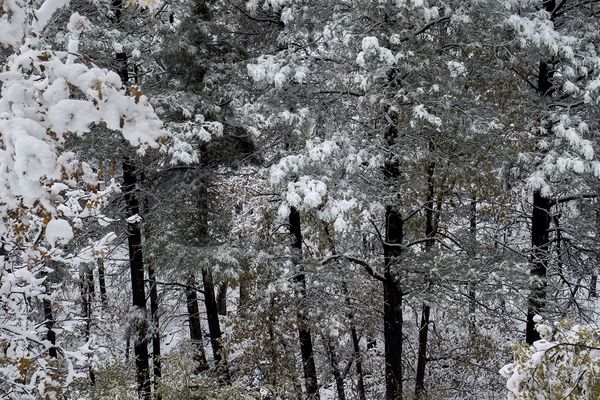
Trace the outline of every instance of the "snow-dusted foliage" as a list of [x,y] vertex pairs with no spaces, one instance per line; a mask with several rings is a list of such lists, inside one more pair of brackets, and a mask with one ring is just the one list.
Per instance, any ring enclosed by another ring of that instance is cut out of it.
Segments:
[[530,345],[514,345],[515,361],[503,367],[500,373],[507,378],[507,387],[510,399],[535,399],[558,398],[593,399],[599,391],[600,357],[600,348],[598,344],[599,334],[598,329],[592,326],[575,324],[569,320],[564,320],[554,326],[542,324],[539,317],[538,330],[543,338]]
[[[64,260],[67,255],[61,248],[83,229],[83,220],[93,218],[106,195],[105,190],[100,190],[97,173],[64,145],[71,138],[111,131],[116,132],[142,153],[151,148],[157,148],[165,133],[147,98],[138,90],[130,97],[116,73],[81,60],[77,53],[76,37],[89,28],[89,21],[77,13],[71,14],[67,28],[73,36],[67,49],[50,49],[45,46],[44,31],[48,25],[69,3],[48,0],[40,4],[18,1],[5,1],[0,22],[0,44],[8,50],[0,71],[0,135],[1,139],[0,164],[2,170],[0,186],[0,231],[2,255],[0,270],[0,391],[11,398],[53,398],[77,376],[73,365],[85,358],[85,351],[64,347],[47,333],[53,329],[48,324],[48,306],[52,311],[55,297],[54,290],[60,286],[48,281],[47,277],[54,272],[55,264]],[[41,317],[35,315],[42,302],[47,312]]]

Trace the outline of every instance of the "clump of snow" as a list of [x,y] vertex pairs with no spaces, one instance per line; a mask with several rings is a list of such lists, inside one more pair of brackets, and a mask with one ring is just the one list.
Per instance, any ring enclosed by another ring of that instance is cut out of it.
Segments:
[[65,244],[69,242],[74,236],[73,231],[70,225],[67,220],[61,219],[53,219],[47,224],[45,233],[46,241],[53,247],[59,244]]
[[81,16],[78,12],[74,12],[70,17],[69,22],[67,26],[68,30],[73,33],[81,33],[87,30],[91,27],[91,23],[85,16]]

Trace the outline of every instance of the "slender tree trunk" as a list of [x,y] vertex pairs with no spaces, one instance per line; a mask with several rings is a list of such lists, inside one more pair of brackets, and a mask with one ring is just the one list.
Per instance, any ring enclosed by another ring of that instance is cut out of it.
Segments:
[[188,278],[186,292],[187,307],[188,313],[190,336],[190,338],[194,347],[194,359],[196,363],[195,373],[198,374],[205,371],[209,368],[203,345],[203,340],[197,294],[195,289],[196,285],[193,275]]
[[[428,334],[430,318],[430,305],[425,301],[422,306],[421,319],[419,333],[419,342],[417,358],[417,364],[415,386],[415,398],[420,399],[424,397],[425,393],[425,376],[427,359]],[[439,219],[439,209],[436,211],[438,214],[434,216],[434,198],[435,186],[434,182],[435,162],[431,162],[427,169],[427,181],[428,189],[425,214],[426,218],[425,232],[425,236],[428,240],[425,244],[425,251],[430,252],[433,245],[432,239],[435,237],[437,228],[435,221]],[[434,144],[431,140],[429,143],[429,152],[432,153],[434,149]],[[430,280],[428,283],[428,292],[431,285]]]
[[386,241],[384,245],[384,325],[385,361],[386,400],[398,400],[402,399],[403,384],[402,379],[403,375],[402,366],[403,336],[403,314],[402,305],[403,295],[398,285],[398,278],[395,271],[402,250],[401,245],[403,238],[403,221],[401,215],[392,206],[388,206],[386,210]]
[[[398,195],[395,200],[386,206],[385,219],[385,241],[383,245],[384,259],[384,281],[383,285],[384,315],[384,328],[386,400],[401,400],[403,396],[403,374],[402,363],[403,341],[403,294],[399,284],[399,260],[402,253],[402,244],[404,236],[402,215],[398,207]],[[386,114],[389,123],[384,136],[390,154],[384,165],[383,173],[391,192],[396,192],[395,183],[400,174],[399,162],[394,152],[394,147],[398,134],[397,126],[398,120],[396,113]]]
[[[597,298],[598,296],[597,294],[598,268],[600,265],[600,250],[597,250],[596,255],[596,265],[592,267],[592,272],[591,276],[589,294],[589,298]],[[600,194],[596,200],[595,219],[596,217],[596,238],[600,238]]]
[[341,371],[339,365],[336,354],[336,350],[331,342],[329,338],[323,337],[323,344],[328,353],[331,369],[336,385],[338,400],[346,400],[346,397],[344,383],[344,379]]
[[103,259],[98,259],[97,263],[98,267],[99,286],[101,302],[103,306],[107,306],[108,304],[108,300],[106,287],[106,283],[104,261]]
[[[151,399],[151,388],[149,374],[149,355],[148,350],[147,327],[145,322],[146,304],[146,299],[144,279],[144,266],[142,246],[142,238],[140,222],[137,220],[127,223],[128,244],[131,275],[133,307],[139,310],[141,320],[136,322],[136,332],[134,332],[134,349],[138,386],[138,390],[139,396],[145,400]],[[128,214],[131,217],[140,215],[139,203],[136,194],[137,178],[135,170],[135,166],[129,158],[126,158],[123,163],[123,189],[127,206]]]
[[[545,306],[547,281],[546,279],[549,255],[549,236],[548,232],[550,225],[550,200],[543,195],[539,188],[533,194],[533,203],[531,233],[532,251],[527,312],[526,335],[526,341],[529,345],[541,338],[535,327],[534,317],[542,312]],[[553,74],[547,62],[542,61],[539,63],[538,80],[538,91],[542,97],[550,96],[553,90],[553,86],[551,80]],[[545,11],[552,13],[556,6],[555,0],[546,0],[542,2]]]
[[219,315],[227,316],[227,297],[228,283],[225,281],[219,285],[219,288],[217,294],[217,306]]
[[216,367],[225,382],[229,382],[229,374],[226,357],[225,357],[221,343],[220,344],[222,332],[221,334],[218,310],[215,294],[212,272],[207,269],[203,269],[202,274],[204,290],[205,307],[206,309],[211,345],[213,352],[213,356],[216,363]]
[[150,302],[151,320],[153,325],[152,346],[153,381],[155,391],[154,396],[155,400],[161,400],[161,395],[156,392],[160,385],[160,381],[162,376],[161,363],[161,340],[159,318],[159,312],[158,293],[156,281],[156,273],[152,262],[147,262],[150,285]]
[[[309,400],[318,400],[320,397],[314,356],[312,337],[306,307],[307,296],[306,279],[304,273],[300,272],[295,277],[295,281],[300,297],[302,303],[299,308],[297,316],[298,322],[298,334],[302,359],[304,377],[306,389],[306,395]],[[289,218],[289,227],[292,241],[293,259],[294,263],[298,265],[302,257],[302,239],[300,215],[298,211],[295,207],[291,207]]]
[[47,330],[46,334],[46,338],[51,345],[48,349],[48,354],[51,359],[56,359],[58,355],[57,348],[55,347],[56,341],[56,334],[53,328],[54,328],[55,322],[53,317],[52,306],[52,302],[48,299],[43,299],[43,305],[45,322],[45,326]]
[[420,399],[424,397],[425,393],[425,385],[424,381],[425,377],[427,358],[428,332],[430,313],[430,306],[427,304],[423,304],[422,308],[419,335],[419,339],[418,354],[416,375],[415,394],[415,399]]
[[[471,265],[471,268],[475,269],[475,263],[477,252],[477,201],[475,195],[473,195],[470,205],[470,231],[469,229],[471,243],[469,245],[469,257]],[[471,335],[475,334],[476,330],[476,297],[475,280],[471,280],[468,287],[469,305],[469,326]]]
[[549,230],[551,218],[550,217],[550,200],[542,195],[540,190],[536,190],[533,195],[533,210],[531,234],[532,238],[532,259],[531,263],[527,317],[526,332],[526,342],[531,344],[541,338],[535,327],[534,317],[542,312],[545,306],[546,300],[546,291],[547,283],[546,278],[549,254]]
[[[348,318],[350,327],[350,331],[353,348],[353,356],[356,367],[357,383],[357,388],[358,396],[359,400],[366,400],[366,397],[364,383],[364,376],[362,366],[362,356],[360,348],[360,344],[354,321],[354,314],[351,310],[348,314]],[[349,294],[347,286],[343,281],[342,286],[345,297],[345,302],[350,309],[350,303]]]
[[[81,276],[81,288],[82,310],[83,315],[85,319],[85,340],[88,341],[90,340],[91,331],[92,309],[95,288],[94,287],[94,279],[92,267],[90,265],[86,265],[82,268],[85,268]],[[91,385],[95,385],[96,380],[94,371],[91,365],[88,368]]]
[[237,311],[241,318],[245,318],[247,315],[247,308],[250,302],[251,296],[249,279],[249,275],[244,274],[240,277],[239,286],[239,295]]

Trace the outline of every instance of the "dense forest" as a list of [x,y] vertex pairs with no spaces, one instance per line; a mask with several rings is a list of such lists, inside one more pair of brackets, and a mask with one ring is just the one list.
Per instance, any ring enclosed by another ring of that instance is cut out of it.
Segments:
[[600,108],[600,0],[0,0],[0,400],[97,400],[254,399],[273,400],[600,399],[600,245]]

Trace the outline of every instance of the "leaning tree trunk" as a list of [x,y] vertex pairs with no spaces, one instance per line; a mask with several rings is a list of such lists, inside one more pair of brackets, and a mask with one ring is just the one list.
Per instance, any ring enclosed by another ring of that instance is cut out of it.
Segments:
[[[306,279],[304,273],[300,272],[295,277],[295,281],[300,297],[302,303],[298,309],[297,317],[298,323],[298,332],[306,391],[307,398],[311,400],[316,400],[320,399],[313,347],[312,337],[308,317],[306,301],[307,297]],[[292,241],[293,259],[294,263],[298,264],[302,258],[302,239],[300,215],[298,211],[295,207],[291,207],[289,218],[289,227]]]

